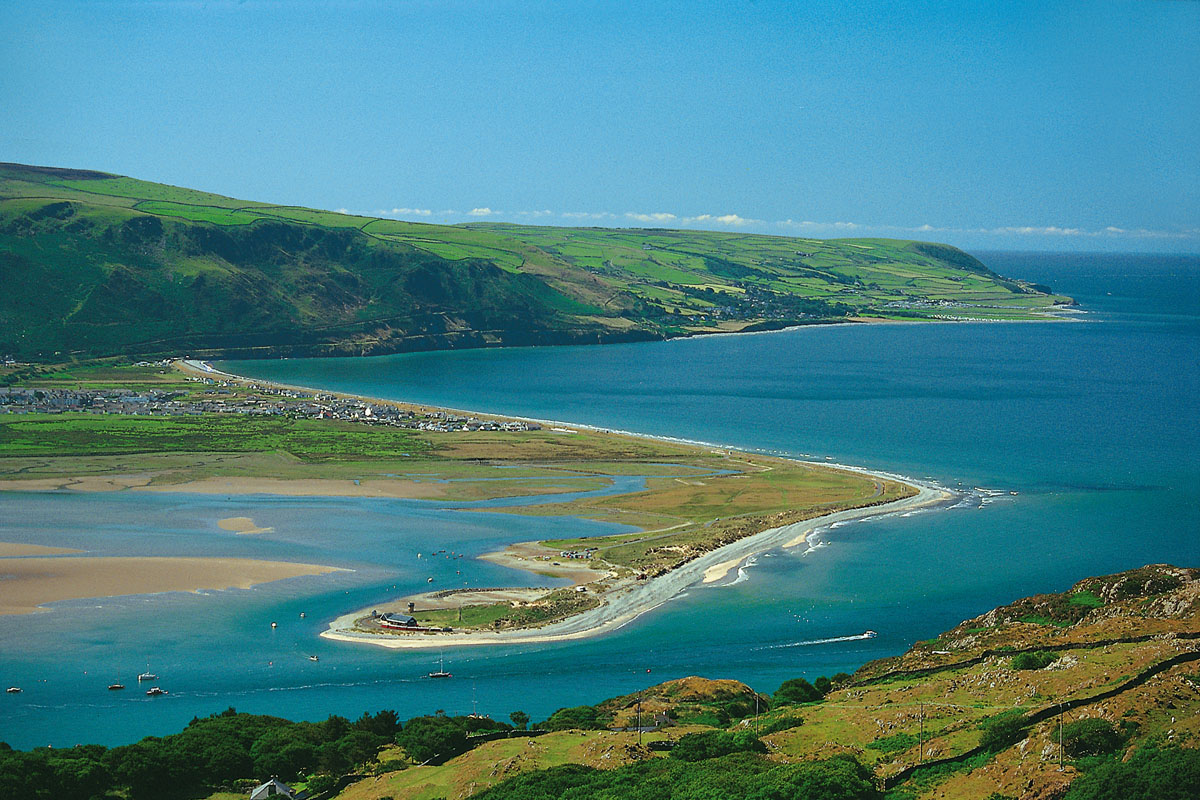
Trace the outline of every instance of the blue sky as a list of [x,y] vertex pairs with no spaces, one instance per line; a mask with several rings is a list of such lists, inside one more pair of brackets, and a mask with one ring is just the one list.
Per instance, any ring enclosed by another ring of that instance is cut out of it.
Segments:
[[552,2],[488,0],[391,0],[387,2],[194,2],[186,1],[0,2],[0,160],[98,169],[245,198],[429,221],[513,220],[549,224],[685,227],[816,236],[889,236],[944,241],[970,248],[1200,251],[1200,1],[1052,2]]

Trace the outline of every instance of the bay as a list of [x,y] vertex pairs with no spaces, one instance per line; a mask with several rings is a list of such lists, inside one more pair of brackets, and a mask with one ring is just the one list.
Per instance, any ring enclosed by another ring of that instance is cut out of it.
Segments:
[[[876,519],[831,530],[813,553],[764,553],[730,586],[696,588],[610,635],[578,642],[446,651],[454,681],[422,681],[432,656],[326,642],[315,635],[337,614],[421,586],[426,576],[411,566],[412,551],[444,547],[474,555],[507,541],[604,528],[596,523],[457,511],[442,503],[361,499],[58,494],[0,496],[0,540],[106,548],[112,553],[249,555],[328,563],[356,571],[207,595],[169,595],[67,604],[42,614],[0,619],[0,680],[25,686],[0,716],[0,738],[16,746],[93,741],[111,744],[175,730],[192,717],[229,708],[310,719],[392,707],[402,714],[482,711],[502,717],[519,708],[540,719],[558,707],[595,701],[661,680],[690,674],[737,678],[770,692],[785,678],[851,671],[866,660],[896,653],[969,617],[1026,594],[1061,590],[1082,577],[1161,562],[1200,566],[1200,428],[1200,259],[1192,257],[987,253],[982,259],[999,272],[1050,285],[1082,303],[1078,323],[818,326],[769,334],[706,337],[649,344],[422,353],[373,358],[231,362],[220,367],[264,379],[436,405],[566,421],[888,470],[958,486],[1011,491],[982,506]],[[114,669],[142,668],[147,657],[171,684],[168,698],[110,697],[95,689]],[[530,576],[463,558],[453,567],[474,583],[527,583]],[[214,528],[213,519],[248,515],[275,533],[238,538]],[[811,644],[869,629],[880,631],[874,640]]]

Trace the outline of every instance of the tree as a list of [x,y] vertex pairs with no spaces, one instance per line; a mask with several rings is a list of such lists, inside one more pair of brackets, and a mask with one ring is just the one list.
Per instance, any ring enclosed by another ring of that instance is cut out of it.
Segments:
[[519,730],[526,730],[530,719],[528,714],[519,710],[511,713],[509,717],[514,726]]
[[818,701],[823,698],[820,692],[804,678],[786,680],[776,691],[773,696],[773,703],[777,705],[798,704]]

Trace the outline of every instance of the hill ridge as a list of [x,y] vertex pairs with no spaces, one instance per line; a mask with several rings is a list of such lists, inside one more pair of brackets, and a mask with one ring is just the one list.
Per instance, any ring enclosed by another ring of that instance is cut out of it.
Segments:
[[1070,300],[1035,285],[998,276],[972,256],[948,245],[887,239],[819,240],[771,235],[672,229],[539,227],[502,223],[435,225],[244,200],[96,171],[0,163],[0,279],[10,290],[0,300],[0,354],[35,362],[67,357],[190,355],[205,357],[374,354],[447,348],[635,341],[861,319],[1042,319]]

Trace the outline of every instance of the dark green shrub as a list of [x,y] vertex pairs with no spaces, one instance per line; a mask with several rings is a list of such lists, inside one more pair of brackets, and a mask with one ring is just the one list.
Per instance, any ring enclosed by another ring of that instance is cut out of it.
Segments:
[[1034,652],[1024,652],[1014,656],[1011,662],[1011,668],[1014,670],[1040,670],[1057,660],[1058,656],[1051,652],[1047,651],[1036,651]]
[[1179,748],[1161,750],[1145,749],[1138,751],[1128,762],[1112,761],[1099,765],[1073,782],[1065,800],[1195,800],[1200,782],[1200,750]]
[[1062,740],[1065,753],[1073,757],[1108,754],[1116,751],[1124,743],[1121,735],[1108,720],[1095,718],[1080,720],[1066,724],[1062,729]]
[[1029,724],[1025,719],[1024,714],[1018,711],[998,715],[982,722],[983,732],[980,743],[984,750],[990,752],[998,752],[1014,744],[1022,739]]
[[740,731],[734,732],[713,730],[687,734],[681,737],[671,751],[671,757],[684,761],[695,762],[727,755],[738,752],[749,752],[766,753],[766,746],[750,731]]

